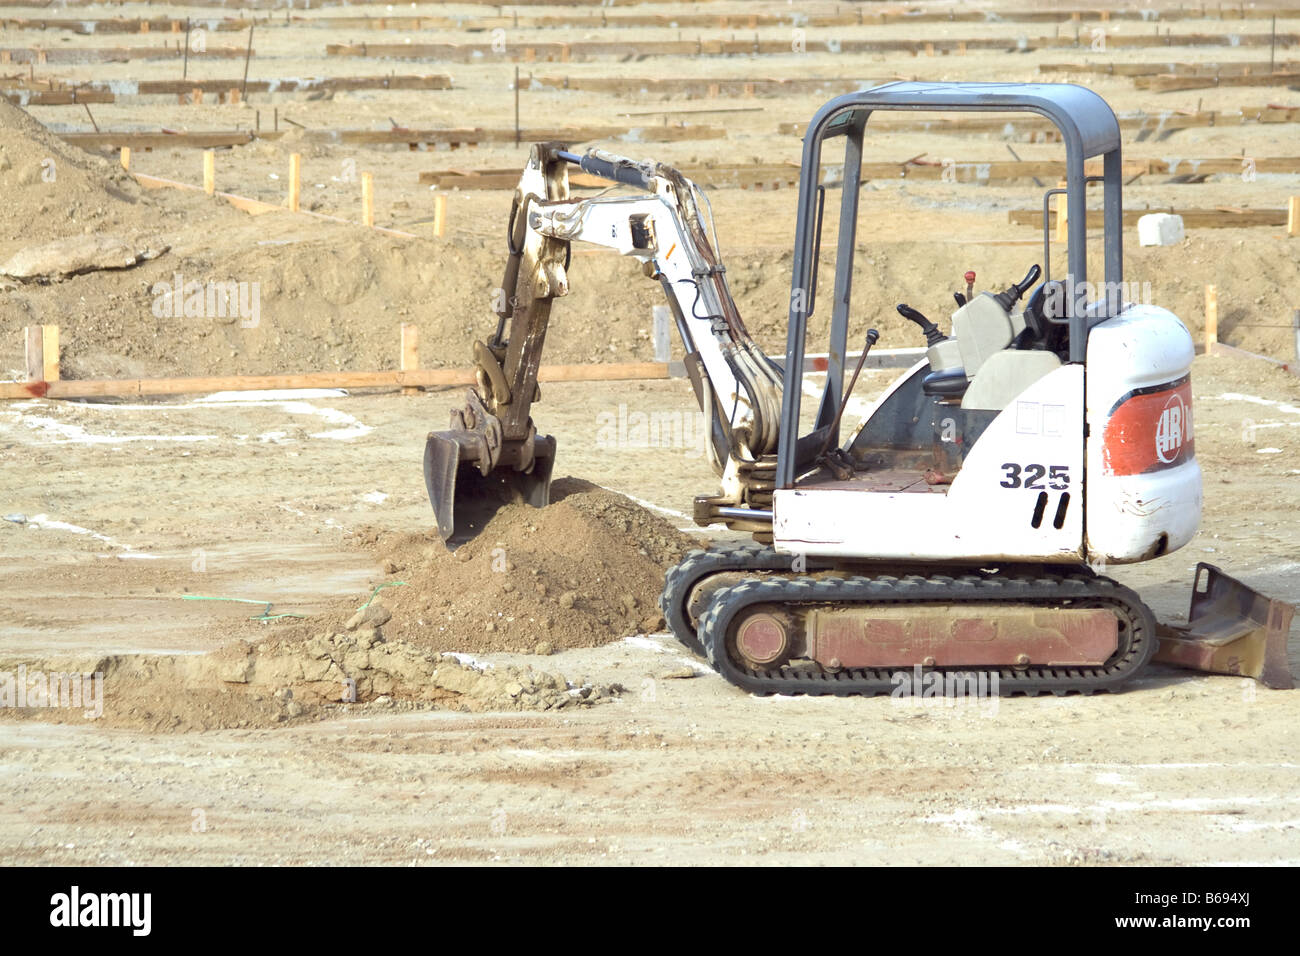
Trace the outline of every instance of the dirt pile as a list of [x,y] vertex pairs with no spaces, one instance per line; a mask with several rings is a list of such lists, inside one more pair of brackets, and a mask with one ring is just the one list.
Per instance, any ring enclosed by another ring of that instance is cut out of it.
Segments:
[[0,100],[0,186],[5,194],[6,211],[0,231],[0,241],[14,240],[35,241],[114,230],[133,231],[147,227],[151,217],[150,206],[137,183],[118,164],[66,144],[20,108]]
[[[451,552],[435,535],[372,531],[359,533],[353,541],[379,556],[391,578],[366,601],[349,599],[327,613],[273,627],[240,620],[236,639],[204,655],[126,654],[88,659],[0,661],[0,718],[81,724],[93,718],[99,725],[157,732],[273,727],[393,709],[451,709],[463,711],[544,711],[585,708],[614,699],[624,691],[620,684],[595,682],[569,673],[572,658],[546,656],[559,649],[596,646],[664,626],[657,604],[665,570],[699,542],[626,497],[574,478],[555,481],[552,504],[542,510],[514,504],[497,513],[477,539]],[[25,692],[26,706],[16,696],[15,676],[21,667],[32,685],[48,686],[39,674],[101,675],[94,700],[86,677],[77,706],[53,706]],[[534,654],[528,662],[475,659],[490,651]]]
[[[619,684],[570,683],[562,673],[530,668],[485,665],[400,642],[388,643],[377,629],[367,628],[353,633],[321,633],[306,641],[235,642],[204,656],[121,655],[90,661],[47,660],[0,665],[0,671],[13,685],[0,681],[0,698],[9,695],[0,717],[165,732],[274,727],[390,710],[447,709],[468,712],[580,709],[615,700],[624,690]],[[16,681],[25,683],[20,701]]]
[[365,609],[349,615],[343,627],[382,626],[387,637],[437,651],[549,653],[553,650],[602,645],[631,634],[657,631],[664,625],[657,603],[666,569],[698,543],[668,522],[623,496],[568,477],[553,483],[553,504],[541,510],[518,504],[501,510],[474,539],[451,552],[433,532],[409,533],[360,532],[356,541],[380,557],[386,572],[403,584],[382,589]]

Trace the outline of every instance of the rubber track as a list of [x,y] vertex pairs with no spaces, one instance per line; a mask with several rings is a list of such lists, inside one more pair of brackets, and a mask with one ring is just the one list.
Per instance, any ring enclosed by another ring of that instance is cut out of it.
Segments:
[[731,572],[766,571],[789,574],[792,567],[793,556],[760,545],[745,543],[734,547],[692,551],[666,573],[665,586],[660,598],[660,608],[671,631],[682,644],[701,656],[707,656],[687,609],[690,596],[698,584],[711,575]]
[[948,671],[973,673],[997,671],[1000,695],[1051,693],[1060,694],[1114,690],[1141,670],[1153,653],[1157,643],[1155,617],[1135,593],[1112,580],[1087,573],[1031,574],[1005,572],[995,574],[976,572],[899,577],[880,575],[833,578],[788,577],[745,580],[715,592],[701,617],[700,631],[708,658],[716,670],[730,682],[753,693],[854,696],[890,693],[896,686],[894,674],[913,674],[912,668],[846,669],[833,673],[791,669],[751,670],[735,662],[725,648],[725,636],[739,612],[756,603],[807,605],[866,603],[870,604],[991,602],[1035,606],[1058,606],[1065,602],[1112,608],[1128,623],[1129,644],[1105,667],[1027,669],[956,667]]

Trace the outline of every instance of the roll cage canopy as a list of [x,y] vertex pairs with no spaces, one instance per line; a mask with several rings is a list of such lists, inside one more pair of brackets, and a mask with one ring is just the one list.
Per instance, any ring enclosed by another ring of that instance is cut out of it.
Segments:
[[[1068,229],[1067,279],[1075,287],[1067,291],[1067,304],[1076,302],[1075,293],[1087,280],[1085,160],[1103,157],[1104,257],[1106,288],[1119,289],[1123,281],[1120,125],[1109,105],[1092,90],[1073,84],[1017,83],[945,83],[895,82],[838,97],[823,105],[805,130],[794,253],[779,449],[776,482],[778,488],[794,487],[799,445],[819,444],[833,423],[843,384],[864,133],[871,114],[876,111],[1030,112],[1051,120],[1060,132],[1066,153],[1066,194]],[[819,175],[823,142],[842,135],[846,142],[826,387],[812,434],[798,440],[802,372],[807,320],[814,308],[817,252],[825,191]],[[1069,362],[1084,362],[1089,318],[1083,308],[1068,308]]]

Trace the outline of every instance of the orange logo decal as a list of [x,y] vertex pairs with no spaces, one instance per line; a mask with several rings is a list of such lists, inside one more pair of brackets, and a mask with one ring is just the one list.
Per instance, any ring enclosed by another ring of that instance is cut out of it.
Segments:
[[1194,449],[1190,381],[1185,379],[1153,390],[1134,393],[1121,400],[1111,413],[1104,426],[1103,449],[1103,471],[1108,475],[1134,475],[1176,466],[1194,457]]

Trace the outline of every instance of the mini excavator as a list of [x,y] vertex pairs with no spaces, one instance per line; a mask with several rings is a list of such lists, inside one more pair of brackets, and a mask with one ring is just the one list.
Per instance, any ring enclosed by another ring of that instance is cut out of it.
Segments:
[[[672,166],[552,143],[534,144],[514,196],[508,227],[509,254],[494,336],[472,346],[477,383],[444,430],[427,436],[424,473],[439,533],[452,543],[476,532],[504,500],[547,505],[556,447],[531,421],[539,365],[553,300],[567,293],[570,243],[590,242],[638,260],[663,289],[685,352],[685,371],[707,423],[707,449],[722,487],[694,500],[694,520],[750,534],[754,543],[693,552],[668,572],[660,606],[673,633],[736,686],[758,694],[888,694],[902,672],[996,673],[999,694],[1116,690],[1154,659],[1291,686],[1285,648],[1293,606],[1263,597],[1208,563],[1197,566],[1188,624],[1166,628],[1135,593],[1095,569],[1159,558],[1185,545],[1198,530],[1202,502],[1201,473],[1194,450],[1190,373],[1193,339],[1176,314],[1158,306],[1123,302],[1121,128],[1105,100],[1079,85],[898,82],[837,97],[821,107],[804,134],[785,356],[774,360],[750,336],[730,292],[704,192]],[[1054,122],[1065,148],[1066,183],[1044,195],[1044,260],[1003,290],[957,291],[948,335],[915,308],[896,306],[924,337],[924,355],[889,387],[857,429],[842,428],[842,415],[877,333],[870,329],[857,356],[848,353],[864,135],[870,117],[879,111],[1029,112]],[[825,201],[838,186],[840,206],[824,388],[810,415],[802,414],[806,332],[815,308]],[[1089,284],[1086,189],[1101,185],[1103,283]],[[1068,226],[1065,275],[1051,276],[1048,213],[1054,196],[1063,196]],[[584,199],[569,195],[571,168],[608,181],[612,189]],[[844,166],[839,183],[823,182],[823,162]]]

